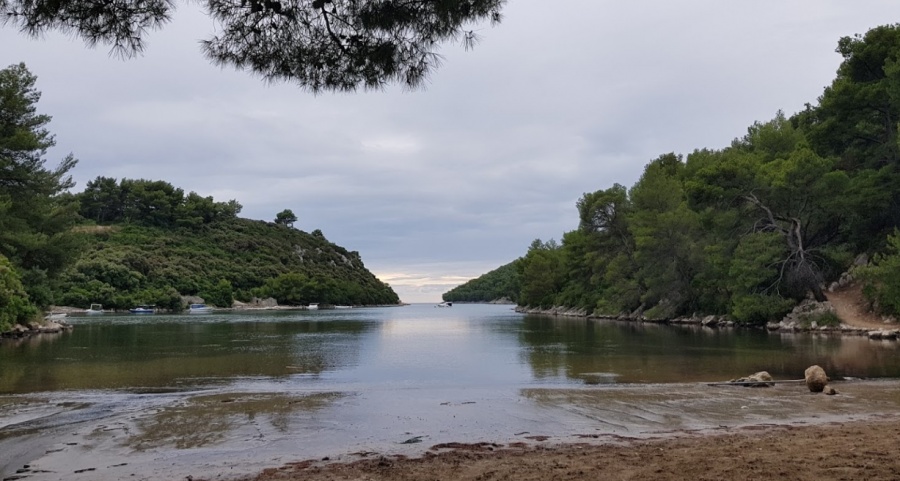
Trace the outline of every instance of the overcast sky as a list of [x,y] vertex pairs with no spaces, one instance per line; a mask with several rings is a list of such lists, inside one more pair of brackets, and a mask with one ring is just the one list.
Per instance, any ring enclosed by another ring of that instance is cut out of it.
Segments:
[[379,92],[312,95],[288,84],[269,85],[248,73],[215,67],[202,57],[198,43],[215,29],[195,3],[181,4],[172,24],[150,35],[146,54],[128,61],[110,57],[107,47],[89,49],[80,40],[53,33],[40,40],[28,39],[9,27],[0,28],[0,67],[23,61],[38,78],[37,88],[44,93],[38,110],[52,116],[57,143],[48,165],[72,151],[80,161],[73,174],[79,191],[96,176],[160,179],[219,201],[237,199],[244,207],[242,217],[272,220],[281,209],[292,208],[301,230],[321,229],[330,241],[360,253],[368,268],[393,286],[404,302],[435,302],[444,291],[522,256],[533,239],[557,238],[578,225],[575,203],[580,196],[619,183],[631,187],[647,162],[664,153],[724,147],[755,121],[769,121],[780,108],[790,115],[816,100],[833,78],[841,59],[834,51],[839,38],[898,21],[898,4],[888,1],[797,0],[704,1],[509,0],[500,26],[475,26],[483,41],[471,52],[456,43],[443,46],[444,64],[418,92],[395,87]]

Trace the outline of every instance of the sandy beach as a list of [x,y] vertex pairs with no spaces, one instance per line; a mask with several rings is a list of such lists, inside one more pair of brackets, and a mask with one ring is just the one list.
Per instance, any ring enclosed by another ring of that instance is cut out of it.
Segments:
[[897,455],[896,441],[900,436],[900,417],[892,415],[864,422],[834,423],[816,426],[751,426],[701,435],[683,434],[663,439],[635,440],[621,439],[615,442],[602,444],[579,443],[554,446],[501,445],[488,443],[441,445],[432,446],[422,457],[382,456],[372,452],[359,461],[339,463],[317,460],[304,461],[266,470],[257,476],[241,479],[248,480],[298,480],[311,481],[340,479],[408,481],[429,480],[598,480],[760,480],[764,479],[807,480],[900,480],[900,459]]

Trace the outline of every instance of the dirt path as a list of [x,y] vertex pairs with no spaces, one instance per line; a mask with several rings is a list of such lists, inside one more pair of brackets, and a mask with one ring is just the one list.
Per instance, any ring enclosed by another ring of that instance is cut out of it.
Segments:
[[868,303],[862,292],[861,286],[857,285],[853,285],[833,292],[827,292],[826,295],[829,301],[835,309],[837,314],[845,324],[856,327],[876,329],[883,329],[891,326],[884,323],[880,316],[868,310]]

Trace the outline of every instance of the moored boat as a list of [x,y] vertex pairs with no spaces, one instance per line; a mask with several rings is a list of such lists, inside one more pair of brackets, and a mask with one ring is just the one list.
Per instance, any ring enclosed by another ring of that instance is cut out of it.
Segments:
[[103,309],[101,304],[96,303],[92,303],[90,307],[85,313],[89,315],[103,314]]
[[157,311],[154,305],[139,305],[133,308],[128,311],[135,314],[153,314]]
[[190,304],[188,311],[191,314],[207,314],[213,312],[213,308],[204,304]]
[[319,307],[318,303],[310,303],[307,307],[308,310],[317,310]]

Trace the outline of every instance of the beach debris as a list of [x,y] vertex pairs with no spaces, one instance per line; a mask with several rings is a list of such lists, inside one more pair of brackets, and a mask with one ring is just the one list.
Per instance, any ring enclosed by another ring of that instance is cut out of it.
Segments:
[[768,372],[764,371],[761,371],[748,376],[731,380],[726,382],[713,383],[709,383],[710,386],[731,385],[749,387],[766,387],[773,386],[776,382]]
[[816,393],[823,391],[829,380],[823,368],[817,365],[813,365],[805,370],[805,382],[810,391]]
[[415,436],[413,437],[408,439],[398,444],[411,444],[423,442],[422,441],[423,436]]

